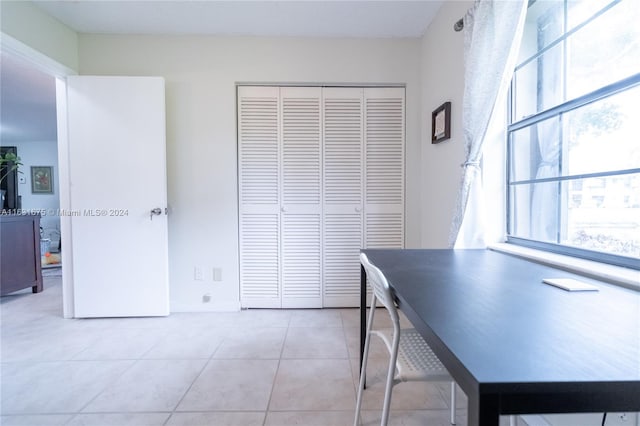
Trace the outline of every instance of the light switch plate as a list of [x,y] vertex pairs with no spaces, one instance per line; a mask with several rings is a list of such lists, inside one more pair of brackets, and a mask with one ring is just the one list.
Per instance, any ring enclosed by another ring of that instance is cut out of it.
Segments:
[[222,281],[222,269],[220,268],[213,268],[213,281],[218,281],[216,282]]
[[196,266],[195,268],[194,266],[194,280],[201,281],[205,280],[204,279],[203,275],[203,271],[202,267],[200,267]]

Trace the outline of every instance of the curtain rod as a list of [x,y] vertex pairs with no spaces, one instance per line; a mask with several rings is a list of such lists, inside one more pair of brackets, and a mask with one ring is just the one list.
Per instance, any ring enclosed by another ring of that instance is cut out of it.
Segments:
[[462,18],[455,22],[453,27],[454,29],[454,31],[458,32],[462,31],[464,27],[464,23],[463,18]]

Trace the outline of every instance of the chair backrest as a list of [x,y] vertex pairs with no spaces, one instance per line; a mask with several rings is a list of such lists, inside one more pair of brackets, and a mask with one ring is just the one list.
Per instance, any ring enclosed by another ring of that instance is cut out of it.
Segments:
[[372,264],[364,253],[360,253],[360,257],[361,263],[365,269],[368,280],[372,287],[375,296],[387,309],[393,317],[393,314],[397,314],[395,303],[390,287],[386,278],[379,268]]

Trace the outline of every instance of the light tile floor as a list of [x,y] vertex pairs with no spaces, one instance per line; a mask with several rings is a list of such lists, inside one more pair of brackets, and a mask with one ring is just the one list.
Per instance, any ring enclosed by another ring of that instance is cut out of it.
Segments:
[[[0,384],[2,425],[102,425],[106,426],[149,425],[276,425],[343,426],[353,424],[358,372],[358,309],[292,310],[248,310],[231,313],[176,313],[164,318],[137,318],[66,320],[62,318],[61,282],[59,277],[45,277],[44,293],[33,294],[28,290],[1,298]],[[449,384],[407,383],[394,387],[390,425],[448,425]],[[379,424],[387,352],[379,345],[372,348],[368,387],[363,404],[363,425]],[[459,391],[457,415],[458,425],[466,424],[466,397]],[[379,321],[385,322],[386,312],[380,310]]]

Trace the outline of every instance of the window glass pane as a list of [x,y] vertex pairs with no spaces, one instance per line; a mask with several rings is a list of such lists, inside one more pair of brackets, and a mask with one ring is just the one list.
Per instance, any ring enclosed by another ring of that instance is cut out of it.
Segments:
[[622,0],[622,1],[575,33],[567,38],[567,69],[569,78],[567,80],[567,98],[572,99],[593,91],[601,87],[615,82],[640,72],[640,6],[637,0]]
[[518,64],[522,63],[533,56],[549,44],[557,39],[563,34],[564,6],[562,0],[537,0],[528,8],[523,33],[523,39],[519,54]]
[[578,25],[581,24],[590,18],[609,4],[613,0],[590,0],[586,1],[582,0],[568,0],[567,11],[567,21],[568,30],[572,29]]
[[640,173],[634,174],[602,177],[563,182],[562,189],[567,206],[562,228],[561,244],[592,250],[632,257],[640,257]]
[[638,114],[640,110],[640,85],[632,89],[617,95],[612,96],[565,114],[563,118],[565,141],[562,171],[562,175],[574,175],[636,168],[640,168],[640,120]]
[[510,182],[560,176],[560,133],[559,118],[555,117],[514,132],[512,134],[511,146],[510,177]]
[[546,182],[542,183],[513,185],[510,190],[510,210],[511,214],[510,231],[511,236],[551,243],[556,243],[558,239],[558,195],[560,186],[560,182]]
[[537,62],[535,60],[516,70],[514,73],[512,86],[513,90],[512,111],[512,122],[516,122],[538,111],[537,104],[537,83],[538,73]]
[[514,122],[542,110],[550,108],[563,102],[563,42],[551,48],[535,60],[516,70],[514,77],[515,81]]
[[[598,252],[614,255],[606,258],[614,264],[629,265],[627,258],[640,258],[640,109],[640,0],[530,0],[518,65],[513,76],[508,149],[508,206],[509,236],[573,249],[587,257],[602,260]],[[517,130],[522,124],[521,120],[545,111],[545,120]]]

